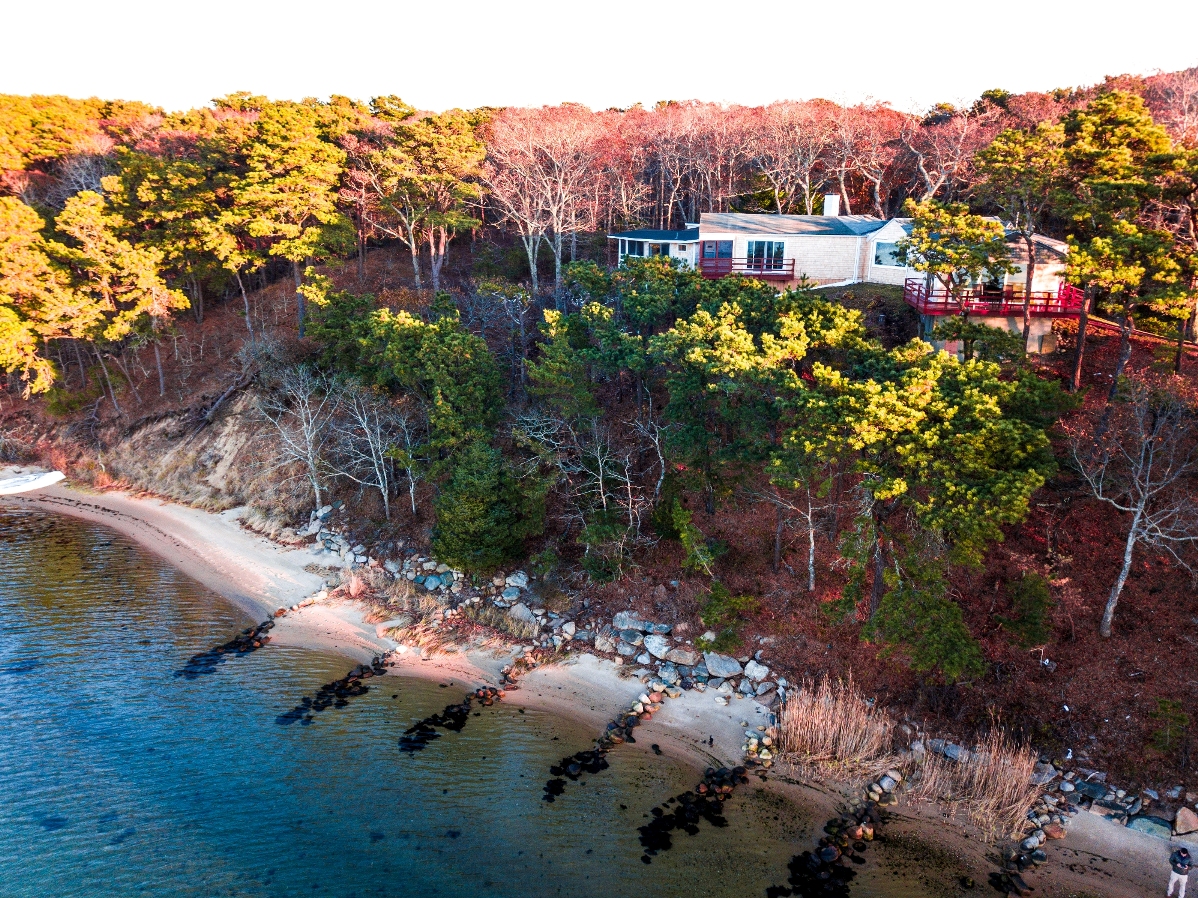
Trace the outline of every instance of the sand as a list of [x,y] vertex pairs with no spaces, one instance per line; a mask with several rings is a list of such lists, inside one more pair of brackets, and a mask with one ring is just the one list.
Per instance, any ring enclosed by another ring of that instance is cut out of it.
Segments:
[[[2,504],[63,514],[112,527],[261,620],[314,594],[324,585],[323,577],[306,569],[321,564],[311,548],[283,548],[241,526],[242,508],[215,513],[121,492],[94,493],[63,483],[35,493],[0,497]],[[1110,824],[1084,811],[1071,822],[1067,839],[1047,844],[1050,862],[1030,875],[1040,896],[1103,895],[1118,898],[1162,892],[1168,877],[1167,855],[1178,845]],[[452,676],[476,685],[499,683],[502,667],[512,659],[512,647],[492,646],[433,653],[386,638],[383,626],[366,623],[361,608],[352,602],[325,599],[278,618],[271,640],[281,644],[336,651],[359,663],[394,649],[395,673],[437,679]],[[716,703],[714,691],[690,691],[665,702],[660,712],[637,730],[637,745],[622,749],[647,751],[656,743],[663,753],[697,766],[739,763],[744,730],[768,723],[769,711],[750,699],[733,699],[726,707]],[[617,713],[628,708],[646,688],[637,679],[624,676],[619,664],[587,654],[573,652],[557,663],[542,666],[523,676],[511,700],[595,725],[597,736]],[[969,829],[946,821],[935,807],[903,805],[895,816],[894,831],[908,831],[956,855],[983,876],[994,868],[992,851]],[[840,793],[836,784],[805,786],[776,784],[795,799],[831,813]],[[28,467],[0,468],[0,478],[35,470]],[[1186,842],[1194,853],[1198,844]]]

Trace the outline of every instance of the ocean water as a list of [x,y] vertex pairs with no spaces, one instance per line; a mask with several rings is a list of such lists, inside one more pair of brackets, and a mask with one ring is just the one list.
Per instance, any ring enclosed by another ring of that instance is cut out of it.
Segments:
[[[353,666],[337,655],[274,646],[232,657],[193,677],[177,676],[189,658],[223,643],[256,621],[117,533],[72,519],[0,506],[0,892],[1,896],[442,896],[446,898],[561,895],[764,896],[767,885],[785,883],[788,858],[811,845],[820,822],[777,794],[742,786],[726,808],[728,827],[676,835],[674,848],[644,865],[637,830],[651,808],[696,783],[696,771],[631,748],[610,753],[611,769],[583,777],[552,804],[541,800],[549,765],[591,744],[596,734],[576,723],[520,707],[519,692],[491,708],[475,707],[461,732],[446,732],[412,755],[399,751],[398,737],[415,722],[463,699],[468,684],[384,676],[369,680],[369,692],[313,714],[311,724],[281,725],[277,718]],[[875,875],[854,882],[854,895],[933,894],[878,866]]]

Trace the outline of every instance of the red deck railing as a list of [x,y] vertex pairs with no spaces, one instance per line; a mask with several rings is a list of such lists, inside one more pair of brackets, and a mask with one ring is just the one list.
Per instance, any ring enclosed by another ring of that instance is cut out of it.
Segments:
[[[1011,285],[999,290],[991,288],[970,288],[955,296],[936,283],[929,292],[923,279],[914,278],[905,280],[904,300],[920,313],[935,316],[967,314],[994,317],[1023,316],[1026,296]],[[1034,291],[1030,294],[1029,313],[1031,317],[1067,318],[1079,317],[1086,296],[1081,289],[1062,282],[1056,291]]]
[[794,258],[780,260],[757,258],[699,258],[700,273],[707,279],[717,279],[733,274],[741,274],[752,277],[769,279],[773,278],[794,280],[795,262]]

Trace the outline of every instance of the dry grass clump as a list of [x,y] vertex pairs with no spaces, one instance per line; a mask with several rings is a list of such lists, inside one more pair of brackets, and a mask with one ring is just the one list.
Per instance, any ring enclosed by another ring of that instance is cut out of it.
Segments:
[[1039,791],[1030,783],[1037,759],[1036,754],[1026,745],[1017,743],[995,725],[976,750],[960,761],[954,761],[938,753],[929,753],[913,786],[911,796],[917,799],[946,802],[959,805],[973,824],[991,835],[1004,832],[1014,832],[1022,825]]
[[500,632],[506,633],[519,640],[528,640],[538,635],[540,629],[537,625],[518,620],[497,608],[487,604],[465,605],[462,610],[466,617],[481,625]]
[[894,763],[892,730],[894,723],[888,714],[867,702],[850,677],[846,680],[823,678],[817,683],[805,681],[800,689],[789,696],[779,712],[778,734],[780,751],[783,757],[801,771],[844,777],[870,775]]

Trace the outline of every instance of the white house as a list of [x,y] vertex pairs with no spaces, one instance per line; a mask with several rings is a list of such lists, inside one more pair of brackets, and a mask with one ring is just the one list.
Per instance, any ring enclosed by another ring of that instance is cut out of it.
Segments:
[[1007,232],[1015,272],[976,284],[951,296],[921,273],[896,261],[897,243],[910,234],[910,219],[896,218],[885,220],[865,215],[838,215],[839,196],[827,195],[824,204],[827,215],[705,213],[684,231],[640,230],[608,235],[617,242],[618,258],[667,255],[713,279],[738,274],[789,285],[805,280],[820,286],[837,286],[865,282],[903,286],[905,300],[921,314],[921,334],[930,332],[937,317],[966,312],[988,325],[1021,332],[1025,300],[1035,321],[1028,335],[1029,350],[1041,350],[1043,337],[1051,332],[1051,318],[1078,317],[1083,299],[1082,292],[1063,281],[1066,243],[1037,235],[1037,264],[1031,296],[1025,298],[1026,246],[1018,234]]

